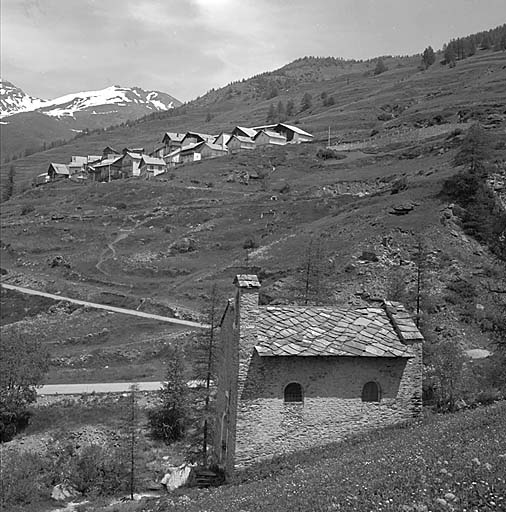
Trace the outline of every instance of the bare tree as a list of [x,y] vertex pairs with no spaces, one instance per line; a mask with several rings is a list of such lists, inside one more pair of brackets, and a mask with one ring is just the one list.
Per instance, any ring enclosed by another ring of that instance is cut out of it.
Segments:
[[203,389],[202,428],[202,434],[201,457],[203,465],[206,466],[208,462],[208,451],[209,439],[212,428],[212,419],[211,387],[215,376],[216,348],[216,329],[218,325],[219,317],[219,299],[216,284],[213,284],[210,291],[209,301],[206,316],[209,327],[195,339],[197,343],[196,374],[196,378],[204,383]]

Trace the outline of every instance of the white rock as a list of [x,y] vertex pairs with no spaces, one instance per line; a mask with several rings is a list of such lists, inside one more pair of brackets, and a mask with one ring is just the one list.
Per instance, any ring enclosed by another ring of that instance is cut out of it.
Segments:
[[160,483],[166,487],[167,491],[172,491],[186,484],[190,475],[191,470],[192,466],[187,464],[183,464],[178,467],[170,468],[168,473],[165,474]]
[[80,493],[76,489],[71,486],[63,484],[58,484],[54,486],[51,494],[51,498],[57,501],[64,501],[68,499],[80,496]]

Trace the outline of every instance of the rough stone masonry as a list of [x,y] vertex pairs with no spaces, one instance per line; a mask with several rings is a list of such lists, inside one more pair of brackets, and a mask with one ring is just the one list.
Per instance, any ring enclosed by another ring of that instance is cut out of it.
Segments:
[[229,300],[221,324],[221,349],[218,375],[217,412],[214,446],[215,459],[230,475],[233,470],[276,455],[321,445],[341,439],[348,435],[407,420],[420,414],[422,394],[422,337],[406,309],[398,303],[386,302],[380,307],[349,309],[336,307],[288,306],[259,306],[258,298],[260,283],[255,275],[239,275],[235,277],[236,299]]

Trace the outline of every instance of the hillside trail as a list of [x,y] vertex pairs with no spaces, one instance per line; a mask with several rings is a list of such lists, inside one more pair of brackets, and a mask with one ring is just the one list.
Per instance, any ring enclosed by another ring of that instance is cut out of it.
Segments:
[[[108,260],[116,258],[116,250],[114,246],[121,241],[125,239],[139,227],[144,224],[152,220],[150,217],[143,220],[136,220],[129,214],[122,227],[120,227],[119,232],[115,238],[111,241],[106,243],[106,247],[100,255],[99,260],[95,266],[96,269],[103,274],[109,277],[110,273],[103,269],[102,266]],[[127,228],[123,227],[127,221],[136,223],[133,227]]]

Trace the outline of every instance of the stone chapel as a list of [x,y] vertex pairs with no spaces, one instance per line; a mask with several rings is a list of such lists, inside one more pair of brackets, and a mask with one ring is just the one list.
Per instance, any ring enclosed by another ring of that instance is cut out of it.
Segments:
[[382,307],[366,307],[354,309],[338,307],[288,306],[259,306],[260,284],[256,275],[237,275],[234,281],[236,288],[235,298],[229,300],[221,321],[220,362],[218,372],[214,452],[217,463],[230,475],[236,467],[243,467],[266,458],[339,440],[348,435],[407,420],[420,414],[422,406],[422,336],[409,314],[401,304],[385,301]]

